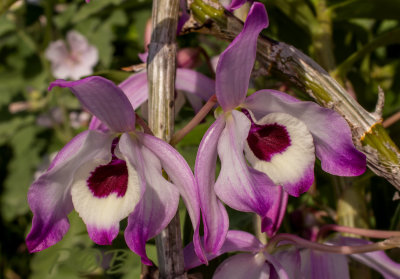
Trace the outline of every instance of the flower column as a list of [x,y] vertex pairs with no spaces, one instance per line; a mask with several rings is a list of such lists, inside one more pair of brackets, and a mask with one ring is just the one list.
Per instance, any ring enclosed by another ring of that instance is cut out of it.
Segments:
[[[179,6],[179,0],[153,0],[152,23],[152,31],[151,42],[149,46],[148,67],[149,97],[149,125],[152,130],[154,135],[168,142],[171,138],[174,128],[174,99],[176,64],[176,35]],[[156,238],[160,274],[160,278],[186,278],[184,271],[183,256],[180,231],[179,215],[177,214],[172,220],[168,227],[161,232]]]

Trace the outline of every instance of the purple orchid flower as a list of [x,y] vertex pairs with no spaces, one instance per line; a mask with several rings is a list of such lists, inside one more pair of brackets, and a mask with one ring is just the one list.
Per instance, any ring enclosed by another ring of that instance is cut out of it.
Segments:
[[[353,176],[362,174],[366,168],[366,157],[353,146],[350,128],[345,120],[337,113],[311,102],[300,101],[284,93],[273,90],[261,90],[246,98],[251,72],[255,61],[258,35],[268,24],[268,16],[263,5],[257,2],[252,5],[242,31],[221,55],[218,63],[216,77],[216,95],[222,111],[217,109],[218,116],[201,141],[196,159],[195,174],[199,189],[204,226],[205,248],[207,252],[217,252],[223,244],[228,228],[228,217],[222,202],[239,211],[254,212],[262,217],[262,230],[272,232],[278,227],[283,214],[280,210],[281,206],[275,205],[273,212],[270,211],[276,201],[287,202],[287,194],[298,197],[302,193],[308,190],[314,179],[314,169],[315,155],[320,159],[323,170],[334,175]],[[217,151],[221,162],[221,171],[215,183],[215,170]],[[281,186],[286,193],[281,193]]]
[[[213,279],[218,279],[233,278],[237,279],[256,278],[276,278],[285,279],[294,278],[301,266],[300,253],[295,249],[281,250],[271,255],[265,251],[264,246],[258,239],[251,234],[241,231],[228,231],[225,242],[219,250],[215,253],[206,253],[207,260],[211,260],[225,253],[232,252],[248,252],[246,253],[240,253],[233,256],[221,263],[213,275]],[[185,268],[187,270],[198,266],[203,264],[194,253],[193,242],[184,248]]]
[[89,75],[93,73],[93,68],[98,62],[98,52],[97,48],[89,44],[86,38],[76,31],[68,31],[66,43],[62,40],[58,40],[49,44],[48,48],[46,49],[45,56],[51,63],[52,74],[57,78],[64,79],[69,78],[76,80],[83,76]]
[[[264,245],[255,237],[247,232],[239,231],[228,231],[226,240],[220,249],[215,253],[206,253],[207,260],[211,260],[225,253],[232,252],[247,252],[237,254],[222,262],[213,275],[213,279],[235,278],[235,279],[258,278],[295,279],[302,279],[306,278],[315,279],[323,278],[325,279],[350,278],[347,258],[345,255],[323,252],[313,250],[282,245],[278,246],[272,254],[267,252]],[[372,268],[381,274],[387,279],[399,278],[400,274],[400,264],[393,261],[382,251],[376,251],[367,253],[348,255],[356,260]],[[193,242],[184,248],[185,267],[186,271],[203,264],[194,252]],[[361,239],[344,237],[340,237],[335,241],[330,243],[350,245],[363,245],[371,243]]]
[[[177,211],[180,193],[186,205],[195,230],[194,241],[199,257],[204,259],[202,249],[199,243],[200,208],[194,178],[191,170],[181,155],[167,143],[153,136],[135,130],[135,113],[128,99],[121,89],[108,80],[101,77],[94,76],[73,82],[58,80],[52,83],[49,89],[55,86],[70,88],[86,109],[98,118],[101,123],[107,126],[106,131],[90,130],[80,133],[59,152],[46,172],[34,181],[28,193],[28,201],[34,215],[32,228],[25,241],[30,252],[40,251],[60,241],[69,228],[67,215],[75,208],[85,223],[90,237],[95,243],[103,245],[110,244],[119,232],[119,222],[128,216],[128,225],[125,231],[125,239],[131,250],[140,255],[144,264],[152,264],[146,254],[145,243],[165,228]],[[167,181],[163,176],[161,169],[165,170],[172,182]]]

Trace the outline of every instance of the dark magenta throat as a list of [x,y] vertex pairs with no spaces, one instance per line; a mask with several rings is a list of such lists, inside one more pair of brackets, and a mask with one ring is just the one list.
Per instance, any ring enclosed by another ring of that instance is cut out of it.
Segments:
[[243,110],[243,113],[249,118],[251,122],[251,127],[247,139],[250,148],[256,157],[261,160],[267,161],[269,162],[275,154],[283,152],[290,146],[291,142],[289,134],[285,126],[277,124],[277,123],[261,125],[254,123],[250,115],[247,110]]
[[117,193],[117,197],[123,197],[127,191],[128,179],[128,172],[126,162],[117,158],[114,153],[114,150],[120,138],[116,138],[113,142],[111,147],[112,159],[108,164],[98,166],[95,170],[91,172],[90,176],[87,181],[87,185],[95,197],[101,198],[106,197],[113,193]]

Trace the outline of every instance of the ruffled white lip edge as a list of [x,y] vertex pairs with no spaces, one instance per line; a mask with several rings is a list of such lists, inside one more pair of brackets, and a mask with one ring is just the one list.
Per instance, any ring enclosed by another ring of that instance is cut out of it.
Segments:
[[278,185],[293,184],[300,180],[305,174],[310,167],[314,165],[315,159],[315,150],[312,136],[303,122],[285,113],[271,113],[265,116],[256,122],[254,116],[250,110],[249,113],[255,124],[261,125],[274,124],[276,123],[285,127],[290,137],[290,144],[286,150],[281,153],[277,153],[273,155],[270,162],[258,159],[249,146],[246,140],[244,148],[246,158],[255,169],[265,173]]

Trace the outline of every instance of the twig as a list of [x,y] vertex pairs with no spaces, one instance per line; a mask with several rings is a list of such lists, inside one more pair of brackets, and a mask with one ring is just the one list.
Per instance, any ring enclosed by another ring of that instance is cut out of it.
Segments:
[[318,233],[318,234],[317,238],[320,239],[324,237],[329,231],[334,231],[354,234],[367,237],[376,238],[381,238],[400,237],[400,232],[398,231],[392,231],[376,230],[357,228],[342,226],[341,226],[334,224],[330,224],[322,227]]
[[398,237],[389,238],[382,241],[370,244],[357,246],[342,246],[330,245],[322,244],[310,241],[291,234],[282,233],[275,236],[271,239],[265,249],[268,251],[274,250],[278,243],[282,241],[288,241],[292,242],[297,246],[323,252],[341,254],[346,255],[351,254],[355,254],[366,253],[375,251],[384,250],[395,248],[400,244],[400,238]]
[[395,123],[400,120],[400,112],[398,112],[394,114],[388,118],[383,121],[383,124],[382,122],[383,127],[387,128]]
[[204,119],[217,102],[217,99],[215,95],[213,95],[189,123],[175,134],[173,136],[170,142],[171,145],[175,145],[180,141],[195,127]]

